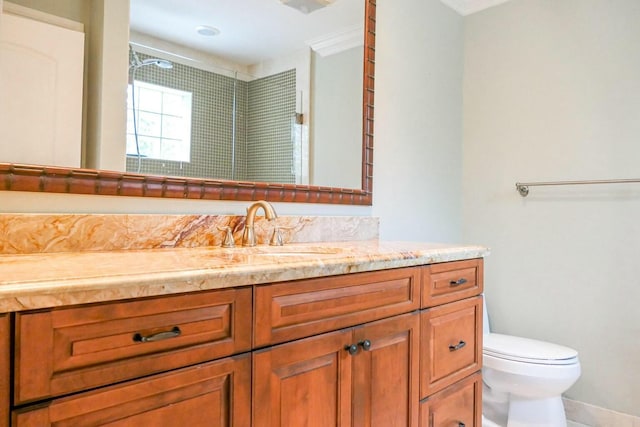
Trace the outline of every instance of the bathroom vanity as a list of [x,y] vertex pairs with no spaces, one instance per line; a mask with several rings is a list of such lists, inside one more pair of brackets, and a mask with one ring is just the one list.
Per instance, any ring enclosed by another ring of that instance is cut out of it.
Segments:
[[[13,280],[0,279],[0,332],[3,343],[0,358],[0,426],[73,426],[94,425],[133,426],[421,426],[481,426],[482,287],[483,257],[489,252],[483,247],[405,243],[383,243],[378,241],[277,248],[206,248],[2,256]],[[71,275],[72,266],[87,266]]]

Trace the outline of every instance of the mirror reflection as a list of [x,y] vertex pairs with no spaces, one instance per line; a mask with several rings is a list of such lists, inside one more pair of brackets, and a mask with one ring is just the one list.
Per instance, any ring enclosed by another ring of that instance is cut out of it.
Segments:
[[126,171],[162,175],[319,185],[352,188],[361,188],[362,136],[362,99],[364,2],[360,0],[263,1],[255,0],[210,2],[186,1],[131,0],[128,104],[127,109]]

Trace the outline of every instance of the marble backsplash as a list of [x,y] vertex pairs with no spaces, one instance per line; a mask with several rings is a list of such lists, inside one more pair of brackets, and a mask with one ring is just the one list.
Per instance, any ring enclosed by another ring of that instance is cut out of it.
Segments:
[[[15,254],[143,249],[213,246],[220,246],[226,234],[220,228],[231,227],[236,245],[240,246],[245,217],[233,215],[165,215],[131,214],[0,214],[0,254]],[[255,223],[255,233],[259,245],[268,243],[276,224],[280,229],[285,243],[307,243],[327,241],[355,241],[377,239],[379,235],[379,219],[374,217],[326,217],[304,216],[282,216],[273,222],[257,216]]]

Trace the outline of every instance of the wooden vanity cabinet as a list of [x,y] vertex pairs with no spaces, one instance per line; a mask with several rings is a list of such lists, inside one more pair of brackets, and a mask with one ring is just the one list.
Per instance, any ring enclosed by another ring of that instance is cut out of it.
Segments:
[[10,380],[11,376],[10,371],[10,351],[11,347],[10,322],[10,316],[7,314],[0,314],[0,427],[9,427],[10,391]]
[[479,294],[483,291],[483,259],[468,260],[423,266],[422,287],[421,333],[420,416],[420,427],[445,427],[452,426],[481,427],[482,384],[480,371],[482,366],[482,298]]
[[343,426],[418,427],[420,326],[419,322],[420,266],[298,281],[255,287],[255,346],[273,345],[253,352],[253,427],[305,426]]
[[253,364],[253,427],[302,426],[308,427],[343,426],[418,427],[419,316],[416,311],[346,329],[267,348],[254,353]]
[[477,259],[244,287],[0,315],[0,401],[0,427],[107,425],[111,426],[266,427],[414,427],[481,426],[482,288],[482,259]]

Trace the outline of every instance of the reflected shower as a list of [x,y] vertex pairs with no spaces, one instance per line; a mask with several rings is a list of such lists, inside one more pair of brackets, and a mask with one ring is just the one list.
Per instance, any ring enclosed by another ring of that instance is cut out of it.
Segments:
[[155,65],[160,68],[167,69],[172,69],[173,65],[170,61],[158,58],[151,58],[143,60],[140,60],[135,50],[130,46],[129,47],[132,58],[129,67],[130,71],[132,68],[135,71],[137,68],[148,65]]
[[143,66],[148,65],[155,65],[163,69],[172,69],[173,65],[170,61],[162,59],[156,58],[152,58],[141,61],[138,60],[137,55],[134,54],[134,58],[136,61],[130,65],[130,68],[136,69]]
[[130,74],[129,77],[129,82],[132,86],[131,90],[133,121],[134,138],[135,142],[137,159],[137,172],[141,173],[141,160],[142,156],[140,152],[136,106],[135,87],[135,79],[136,71],[140,68],[149,65],[154,65],[162,69],[172,69],[174,65],[170,61],[158,58],[152,58],[141,60],[131,46],[129,46],[132,58],[129,67]]

